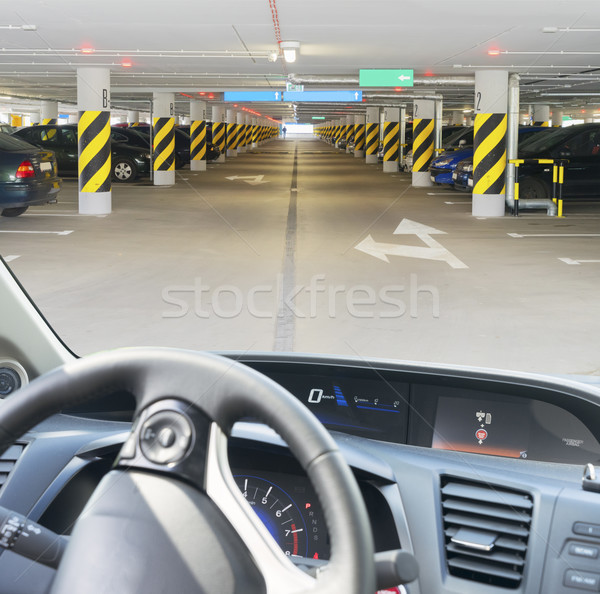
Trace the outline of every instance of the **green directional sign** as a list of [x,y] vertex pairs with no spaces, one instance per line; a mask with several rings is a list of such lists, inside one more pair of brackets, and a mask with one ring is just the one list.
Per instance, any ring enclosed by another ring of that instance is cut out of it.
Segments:
[[415,72],[411,69],[361,69],[359,72],[359,87],[412,87],[414,83],[413,73]]

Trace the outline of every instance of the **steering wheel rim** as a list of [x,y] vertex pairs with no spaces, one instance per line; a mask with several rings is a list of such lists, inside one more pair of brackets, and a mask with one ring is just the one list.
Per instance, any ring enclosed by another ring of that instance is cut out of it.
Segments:
[[[342,591],[357,594],[375,592],[373,545],[368,516],[358,486],[332,438],[309,410],[279,385],[247,367],[217,355],[172,349],[137,348],[114,350],[79,359],[38,378],[6,400],[0,410],[0,452],[43,419],[61,410],[121,389],[134,394],[137,404],[134,425],[119,459],[123,469],[112,471],[99,486],[104,503],[111,500],[110,491],[115,492],[115,481],[125,481],[112,473],[127,473],[127,481],[137,482],[131,492],[166,490],[166,473],[176,469],[168,478],[169,484],[177,483],[176,501],[208,497],[215,504],[250,552],[250,557],[264,580],[266,592],[311,592],[326,594]],[[226,443],[233,424],[244,417],[254,417],[268,425],[280,434],[311,480],[322,505],[331,540],[331,558],[325,569],[310,579],[288,560],[243,499],[232,478],[226,459]],[[209,420],[210,431],[194,442],[201,445],[206,437],[206,466],[192,494],[183,461],[155,464],[142,449],[141,430],[163,410],[173,412],[177,407],[179,417],[188,418],[197,433],[205,431],[192,417],[199,415]],[[59,568],[52,593],[67,592],[74,574],[81,575],[86,556],[75,550],[75,543],[90,543],[93,539],[89,526],[97,522],[96,514],[112,514],[93,497],[75,528],[71,543]],[[219,520],[211,520],[221,532],[226,531]],[[85,590],[91,594],[104,590],[91,588]],[[209,591],[199,585],[195,592]],[[124,452],[133,445],[134,454]],[[154,473],[154,481],[147,476],[149,471]]]

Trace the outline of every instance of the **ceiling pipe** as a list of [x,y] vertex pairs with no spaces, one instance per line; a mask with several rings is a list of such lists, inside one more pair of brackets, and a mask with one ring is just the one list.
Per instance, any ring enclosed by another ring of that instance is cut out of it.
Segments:
[[[322,84],[359,85],[359,77],[351,75],[346,76],[342,75],[302,75],[290,74],[288,77],[289,82],[296,84]],[[474,76],[450,76],[430,77],[414,77],[413,81],[415,85],[432,86],[444,86],[448,85],[461,86],[474,86],[475,82]]]

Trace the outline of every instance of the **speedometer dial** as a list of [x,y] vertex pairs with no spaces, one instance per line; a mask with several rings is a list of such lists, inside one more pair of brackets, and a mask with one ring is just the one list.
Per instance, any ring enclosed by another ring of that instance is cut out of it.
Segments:
[[264,478],[248,475],[234,475],[235,480],[243,495],[286,555],[319,558],[326,558],[327,553],[324,549],[326,538],[319,532],[322,524],[321,515],[313,506],[312,502],[302,500],[298,502],[285,490],[280,486]]

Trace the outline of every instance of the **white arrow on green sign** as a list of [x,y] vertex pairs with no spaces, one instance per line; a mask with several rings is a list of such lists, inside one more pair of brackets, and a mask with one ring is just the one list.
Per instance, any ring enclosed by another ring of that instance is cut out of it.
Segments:
[[413,76],[415,72],[411,69],[361,69],[359,72],[359,87],[412,87],[414,80]]

